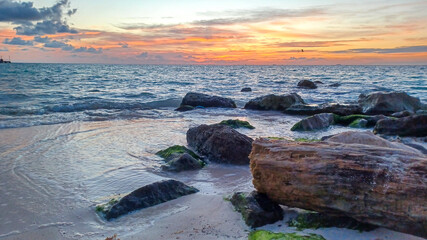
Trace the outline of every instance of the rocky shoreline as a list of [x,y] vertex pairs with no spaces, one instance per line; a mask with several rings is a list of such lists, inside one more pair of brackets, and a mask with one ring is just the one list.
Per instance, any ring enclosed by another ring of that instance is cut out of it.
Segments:
[[[165,171],[197,171],[211,162],[226,164],[250,165],[255,191],[251,193],[236,192],[230,199],[236,210],[241,213],[244,220],[249,227],[256,228],[283,219],[282,206],[299,208],[317,212],[312,214],[303,214],[289,222],[289,226],[340,227],[369,230],[378,226],[427,238],[427,188],[427,151],[422,145],[408,144],[386,140],[395,137],[418,137],[427,141],[427,107],[420,100],[402,92],[375,92],[367,95],[361,94],[357,104],[328,103],[316,105],[307,104],[297,93],[282,95],[267,95],[255,98],[245,104],[244,110],[279,111],[287,114],[310,115],[293,126],[291,131],[314,131],[336,125],[352,128],[374,128],[372,132],[348,132],[313,141],[293,141],[269,138],[252,139],[234,129],[241,127],[253,129],[250,123],[234,119],[225,120],[218,124],[194,126],[187,131],[186,138],[188,146],[174,146],[156,153],[166,162],[161,168]],[[175,181],[179,187],[168,187],[158,195],[159,186],[165,183],[154,183],[154,186],[144,186],[132,193],[112,203],[102,214],[108,220],[115,218],[128,212],[155,205],[192,193],[196,193],[197,189]],[[176,111],[188,111],[204,108],[236,108],[236,103],[229,98],[190,92],[183,98],[181,105]],[[252,232],[248,239],[271,239],[265,236],[275,234],[267,232]],[[325,239],[318,235],[303,236],[283,233],[290,239]],[[317,87],[315,83],[300,82],[298,87],[312,89]],[[140,201],[148,196],[155,196],[148,205]],[[110,213],[111,209],[123,209],[127,209],[117,214]],[[244,92],[250,92],[248,88],[244,88]]]

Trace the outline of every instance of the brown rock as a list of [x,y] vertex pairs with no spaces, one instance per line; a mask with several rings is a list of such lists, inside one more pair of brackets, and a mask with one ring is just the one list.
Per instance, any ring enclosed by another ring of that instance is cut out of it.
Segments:
[[250,155],[253,178],[253,183],[258,192],[266,194],[270,199],[284,205],[316,211],[334,215],[345,215],[360,221],[427,238],[427,156],[416,151],[409,151],[397,148],[381,147],[373,145],[331,142],[291,142],[283,140],[259,139],[254,141],[252,151]]
[[383,119],[377,122],[375,126],[374,131],[376,133],[388,135],[410,136],[419,137],[423,137],[427,136],[427,115],[412,115],[412,116],[395,119]]

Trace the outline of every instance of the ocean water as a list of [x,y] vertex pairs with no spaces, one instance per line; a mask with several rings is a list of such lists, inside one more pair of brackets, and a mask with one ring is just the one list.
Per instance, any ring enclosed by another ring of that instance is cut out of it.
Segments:
[[[160,170],[162,160],[154,154],[158,151],[174,144],[185,145],[187,128],[203,124],[210,124],[232,118],[247,120],[257,128],[253,130],[243,129],[237,130],[253,138],[264,136],[317,138],[350,129],[337,126],[312,133],[292,133],[289,128],[303,117],[286,115],[278,112],[249,111],[241,108],[231,109],[199,109],[184,113],[173,111],[187,92],[193,91],[233,98],[240,108],[251,98],[271,93],[279,94],[297,92],[308,103],[337,102],[348,103],[357,101],[359,93],[395,90],[404,91],[427,102],[427,66],[160,66],[114,65],[46,64],[2,64],[0,71],[0,239],[18,239],[25,234],[37,233],[46,229],[59,229],[63,239],[103,239],[116,233],[122,239],[140,239],[154,227],[165,222],[172,216],[192,210],[186,201],[136,212],[108,223],[94,213],[95,205],[106,201],[113,195],[127,193],[144,185],[162,179],[173,178],[194,186],[201,191],[197,194],[208,199],[222,198],[236,191],[249,191],[253,189],[249,167],[212,164],[197,172],[167,173]],[[396,237],[411,239],[408,235],[402,236],[388,230],[380,229],[358,239],[392,238]],[[323,82],[317,90],[303,90],[296,88],[297,82],[303,79],[318,80]],[[246,239],[244,227],[227,234],[231,239]],[[347,230],[339,239],[353,239],[357,231]],[[218,239],[217,235],[206,235],[195,239]],[[245,93],[239,92],[242,87],[251,87],[253,92]],[[338,88],[328,87],[332,83],[342,83]],[[326,236],[334,237],[337,233],[331,230]],[[213,220],[207,215],[206,221]]]

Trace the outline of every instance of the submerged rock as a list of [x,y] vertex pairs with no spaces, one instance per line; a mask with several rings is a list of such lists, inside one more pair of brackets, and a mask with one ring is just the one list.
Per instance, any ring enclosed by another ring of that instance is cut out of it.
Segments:
[[196,188],[188,186],[181,182],[174,180],[166,180],[157,182],[147,185],[136,190],[132,192],[124,197],[118,202],[112,206],[110,210],[105,213],[105,218],[108,220],[119,217],[132,211],[141,209],[160,204],[180,197],[198,192]]
[[185,96],[182,101],[181,106],[182,106],[186,105],[195,107],[199,106],[206,107],[211,107],[230,108],[236,108],[236,106],[235,102],[231,99],[217,96],[213,96],[205,94],[190,92],[185,95]]
[[419,99],[411,96],[404,92],[375,92],[367,95],[363,94],[360,95],[358,100],[359,104],[362,108],[364,114],[372,115],[377,114],[391,115],[391,114],[407,110],[408,111],[415,112],[423,107]]
[[175,157],[166,161],[168,162],[164,165],[162,165],[162,169],[169,171],[179,172],[180,171],[195,170],[203,168],[205,164],[204,162],[193,157],[189,154],[187,153],[183,153],[185,154],[180,154]]
[[341,228],[345,228],[357,230],[362,231],[370,231],[375,229],[378,227],[368,224],[359,222],[351,218],[344,216],[332,216],[327,214],[314,212],[304,212],[306,213],[301,213],[295,218],[288,221],[289,227],[296,227],[300,231],[306,229],[313,229],[334,227]]
[[182,105],[180,106],[174,110],[177,111],[184,112],[186,111],[190,111],[195,109],[195,107],[188,105]]
[[298,82],[297,86],[301,88],[314,89],[318,88],[317,87],[315,83],[309,80],[302,80]]
[[195,170],[199,169],[205,166],[205,163],[201,159],[201,157],[196,154],[192,151],[183,146],[176,145],[163,150],[158,152],[155,154],[165,159],[166,165],[162,165],[162,169],[169,171],[174,171],[179,172],[177,171]]
[[374,128],[374,132],[379,134],[392,135],[407,136],[422,137],[427,136],[427,115],[415,115],[411,116],[397,119],[385,119],[378,121]]
[[253,228],[260,227],[265,225],[270,224],[283,219],[283,211],[281,207],[276,203],[272,201],[264,194],[254,191],[250,193],[238,192],[234,193],[231,199],[231,202],[237,211],[241,213],[244,220],[247,225]]
[[291,129],[291,131],[309,131],[316,130],[328,127],[334,124],[334,114],[328,113],[320,113],[322,114],[317,114],[313,116],[304,119],[296,123]]
[[264,139],[254,141],[250,157],[254,188],[259,192],[264,193],[275,202],[291,207],[295,207],[338,216],[347,216],[363,222],[427,238],[427,217],[425,203],[427,199],[427,193],[425,184],[427,173],[427,159],[425,155],[416,151],[405,150],[393,147],[380,147],[372,144],[348,143],[326,141],[306,143]]
[[323,236],[311,233],[306,234],[302,235],[299,233],[276,233],[264,230],[256,230],[258,231],[254,231],[249,234],[248,240],[326,240]]
[[250,92],[253,90],[249,87],[244,87],[246,88],[242,88],[241,91],[242,92]]
[[226,125],[215,124],[213,125],[201,125],[197,127],[190,128],[187,132],[186,136],[189,146],[194,148],[201,154],[207,156],[212,161],[221,163],[240,164],[249,164],[249,159],[248,157],[251,150],[253,140],[245,135],[240,133]]
[[339,87],[342,85],[339,83],[332,83],[334,84],[330,84],[329,87]]
[[303,100],[299,95],[295,93],[290,93],[292,94],[284,95],[276,95],[272,94],[259,97],[251,100],[247,103],[246,103],[244,107],[245,109],[262,110],[276,110],[281,111],[285,110],[291,106],[295,104],[304,104]]
[[219,124],[224,125],[226,125],[231,127],[235,129],[238,128],[242,128],[255,129],[248,121],[244,121],[237,119],[231,119],[227,120],[224,120],[219,123]]
[[326,103],[318,105],[319,104],[297,104],[293,105],[285,110],[284,113],[290,114],[301,115],[312,115],[322,113],[333,113],[339,115],[343,115],[360,114],[362,110],[360,106],[359,105],[351,104]]

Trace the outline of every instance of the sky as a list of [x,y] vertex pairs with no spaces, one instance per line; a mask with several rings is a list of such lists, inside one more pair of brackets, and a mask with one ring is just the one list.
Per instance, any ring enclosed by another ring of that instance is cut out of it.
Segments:
[[199,0],[42,0],[29,1],[0,0],[0,55],[5,59],[11,58],[13,62],[72,63],[154,64],[246,65],[332,65],[336,64],[377,65],[427,64],[427,0],[352,1],[338,0]]

